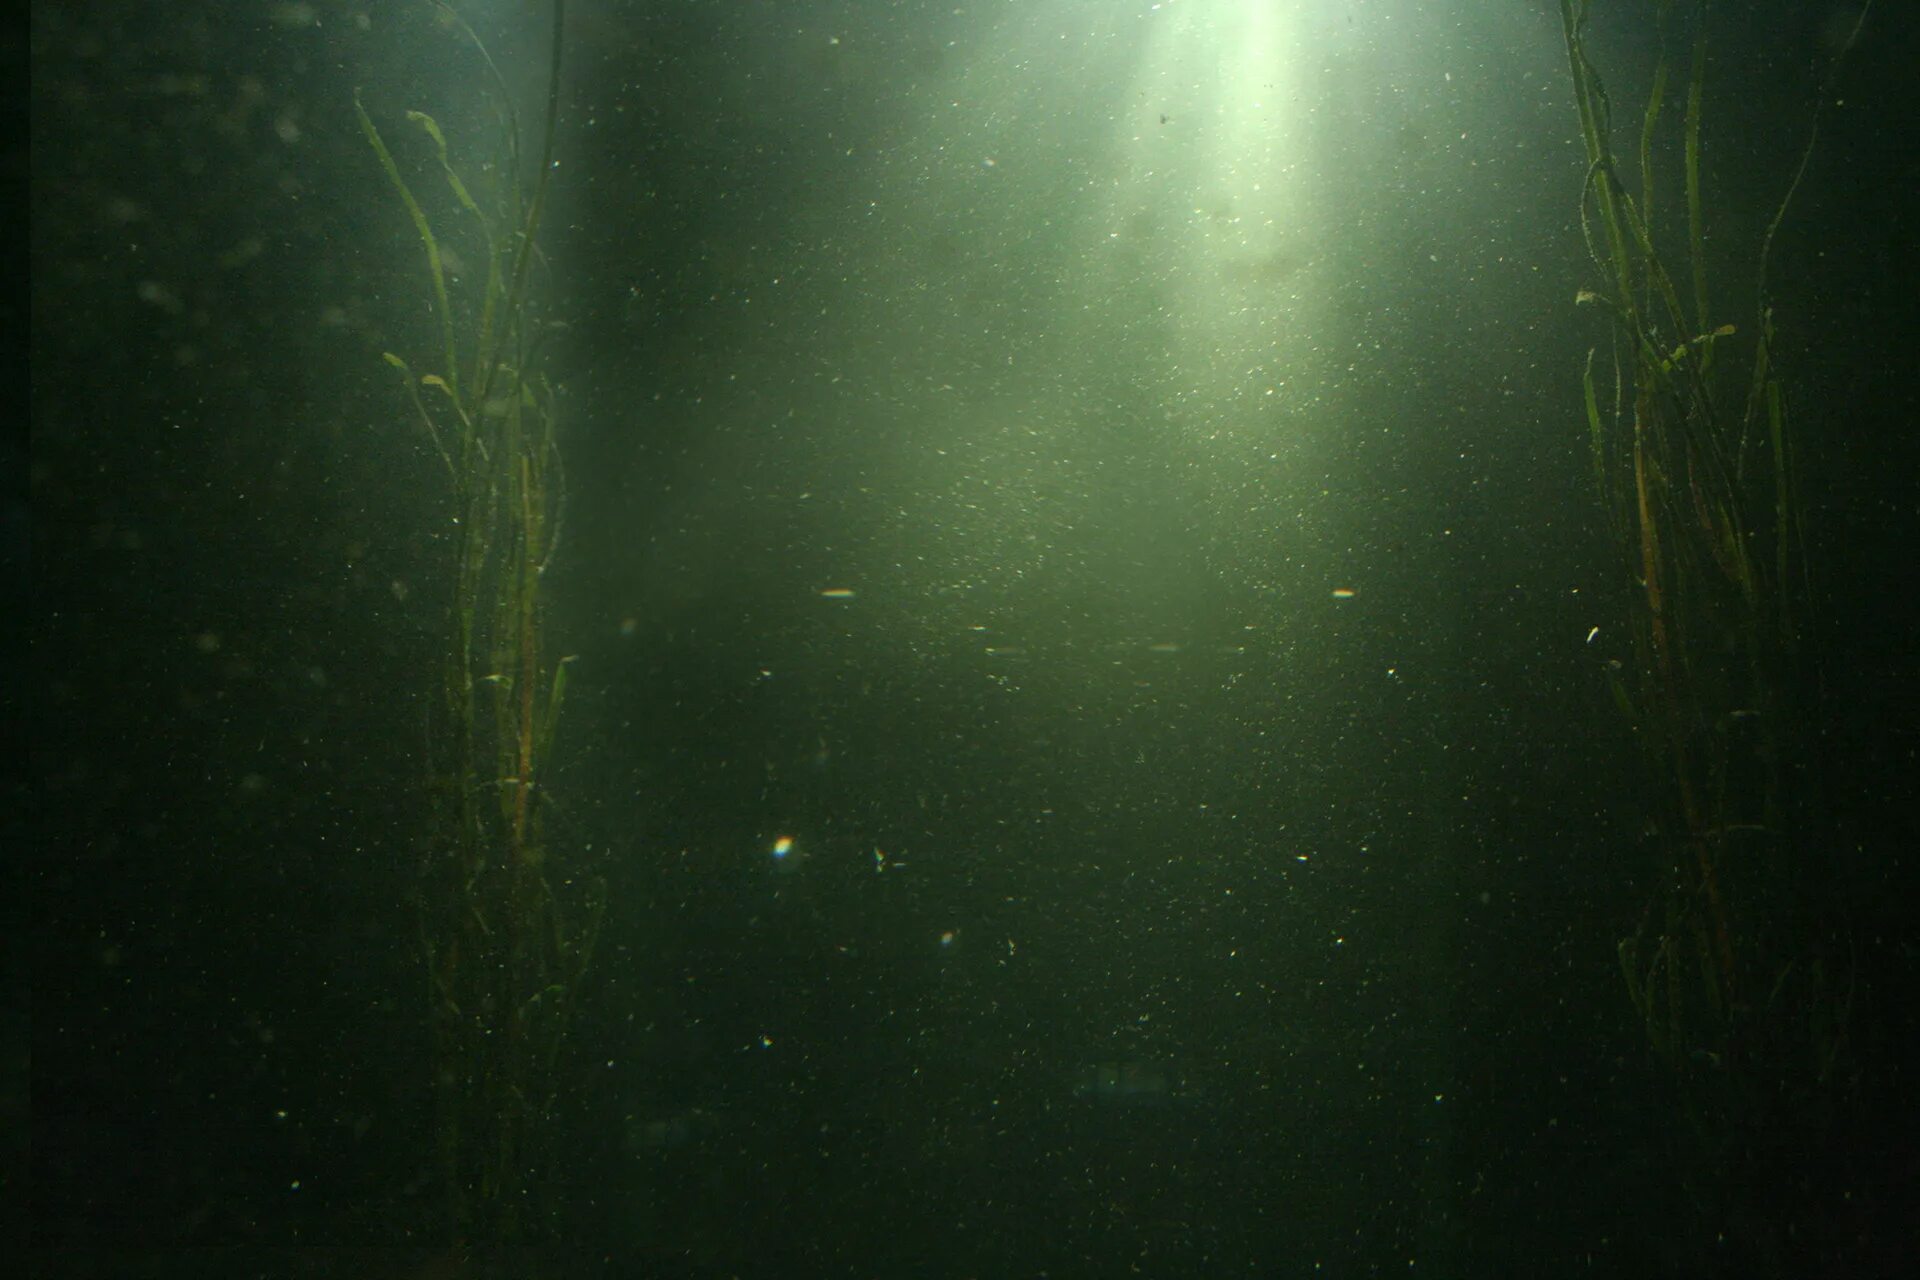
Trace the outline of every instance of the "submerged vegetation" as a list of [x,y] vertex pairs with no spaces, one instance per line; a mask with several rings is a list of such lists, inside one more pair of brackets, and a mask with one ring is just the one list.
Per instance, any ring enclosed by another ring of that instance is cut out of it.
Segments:
[[550,170],[558,111],[564,5],[555,0],[544,135],[531,187],[524,181],[519,129],[505,83],[475,34],[449,6],[436,5],[445,24],[463,34],[486,67],[500,107],[499,180],[477,198],[450,161],[447,139],[434,119],[416,110],[406,115],[427,141],[466,238],[478,238],[484,280],[475,297],[451,287],[445,244],[381,133],[355,95],[358,122],[421,240],[439,341],[424,373],[390,352],[383,358],[402,375],[413,414],[444,464],[450,520],[446,625],[432,724],[432,825],[421,854],[420,934],[433,1032],[437,1147],[452,1234],[462,1240],[503,1241],[535,1234],[533,1190],[568,1026],[599,928],[605,898],[598,879],[549,856],[547,779],[566,686],[567,661],[545,656],[541,585],[560,533],[563,486],[552,389],[539,371],[541,328],[534,322],[530,283]]
[[[1699,1161],[1689,1179],[1703,1209],[1747,1219],[1733,1189],[1761,1134],[1770,1146],[1816,1144],[1850,1082],[1857,971],[1838,901],[1838,843],[1822,806],[1807,733],[1811,590],[1797,447],[1779,360],[1767,274],[1775,238],[1808,166],[1834,72],[1822,86],[1804,147],[1733,299],[1710,278],[1729,263],[1710,254],[1701,164],[1702,115],[1710,47],[1706,5],[1657,0],[1658,52],[1630,153],[1616,153],[1613,108],[1587,45],[1588,0],[1560,0],[1565,44],[1587,162],[1580,221],[1599,281],[1575,297],[1606,318],[1612,358],[1589,353],[1583,395],[1596,481],[1628,586],[1633,654],[1608,672],[1613,694],[1643,750],[1634,792],[1655,850],[1656,885],[1636,930],[1618,944],[1623,979],[1652,1051],[1674,1081]],[[1675,140],[1670,113],[1668,43],[1690,44]]]

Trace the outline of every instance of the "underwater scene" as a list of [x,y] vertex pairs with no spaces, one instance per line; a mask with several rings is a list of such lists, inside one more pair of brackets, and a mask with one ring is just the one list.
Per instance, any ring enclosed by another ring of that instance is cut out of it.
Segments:
[[107,0],[34,6],[19,74],[29,83],[29,431],[7,444],[12,710],[31,747],[7,808],[19,870],[9,903],[2,1237],[38,1276],[879,1278],[1886,1277],[1920,1274],[1920,1117],[1916,1116],[1920,539],[1920,140],[1910,103],[1920,22],[1881,0],[383,0]]

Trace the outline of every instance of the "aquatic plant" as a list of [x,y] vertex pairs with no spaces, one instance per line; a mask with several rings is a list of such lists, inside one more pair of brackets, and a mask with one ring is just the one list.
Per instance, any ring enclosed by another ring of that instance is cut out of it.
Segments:
[[[1587,163],[1580,204],[1581,228],[1599,280],[1574,297],[1606,318],[1611,360],[1589,351],[1582,384],[1595,482],[1614,537],[1629,603],[1632,658],[1608,669],[1611,692],[1642,748],[1634,799],[1646,801],[1658,881],[1638,928],[1618,945],[1622,977],[1652,1051],[1673,1075],[1695,1132],[1724,1147],[1841,1087],[1849,1051],[1856,973],[1836,899],[1835,851],[1805,737],[1811,587],[1795,439],[1779,361],[1767,272],[1777,234],[1806,173],[1835,71],[1821,87],[1805,146],[1748,266],[1748,289],[1736,305],[1712,289],[1708,213],[1701,175],[1701,132],[1710,45],[1706,3],[1656,0],[1657,54],[1631,154],[1617,153],[1611,103],[1586,42],[1589,0],[1560,0],[1565,46]],[[1663,128],[1673,70],[1666,51],[1679,26],[1691,26],[1677,148]],[[1679,206],[1669,211],[1662,157],[1678,164]]]
[[409,110],[405,118],[423,134],[486,270],[476,298],[451,288],[444,243],[378,128],[355,94],[358,122],[422,243],[439,346],[425,372],[390,352],[383,359],[401,375],[413,414],[444,465],[452,514],[444,643],[432,729],[431,831],[421,850],[419,925],[434,1043],[437,1145],[451,1230],[458,1240],[509,1241],[538,1231],[528,1218],[562,1050],[604,911],[603,883],[582,868],[557,868],[550,856],[548,778],[570,659],[546,660],[541,588],[559,540],[564,494],[553,390],[538,369],[544,328],[535,322],[531,282],[558,121],[564,4],[555,0],[543,141],[531,184],[526,184],[517,121],[506,85],[478,37],[449,5],[434,4],[444,22],[464,36],[488,71],[500,112],[500,180],[484,206],[451,162],[446,138],[432,116]]

